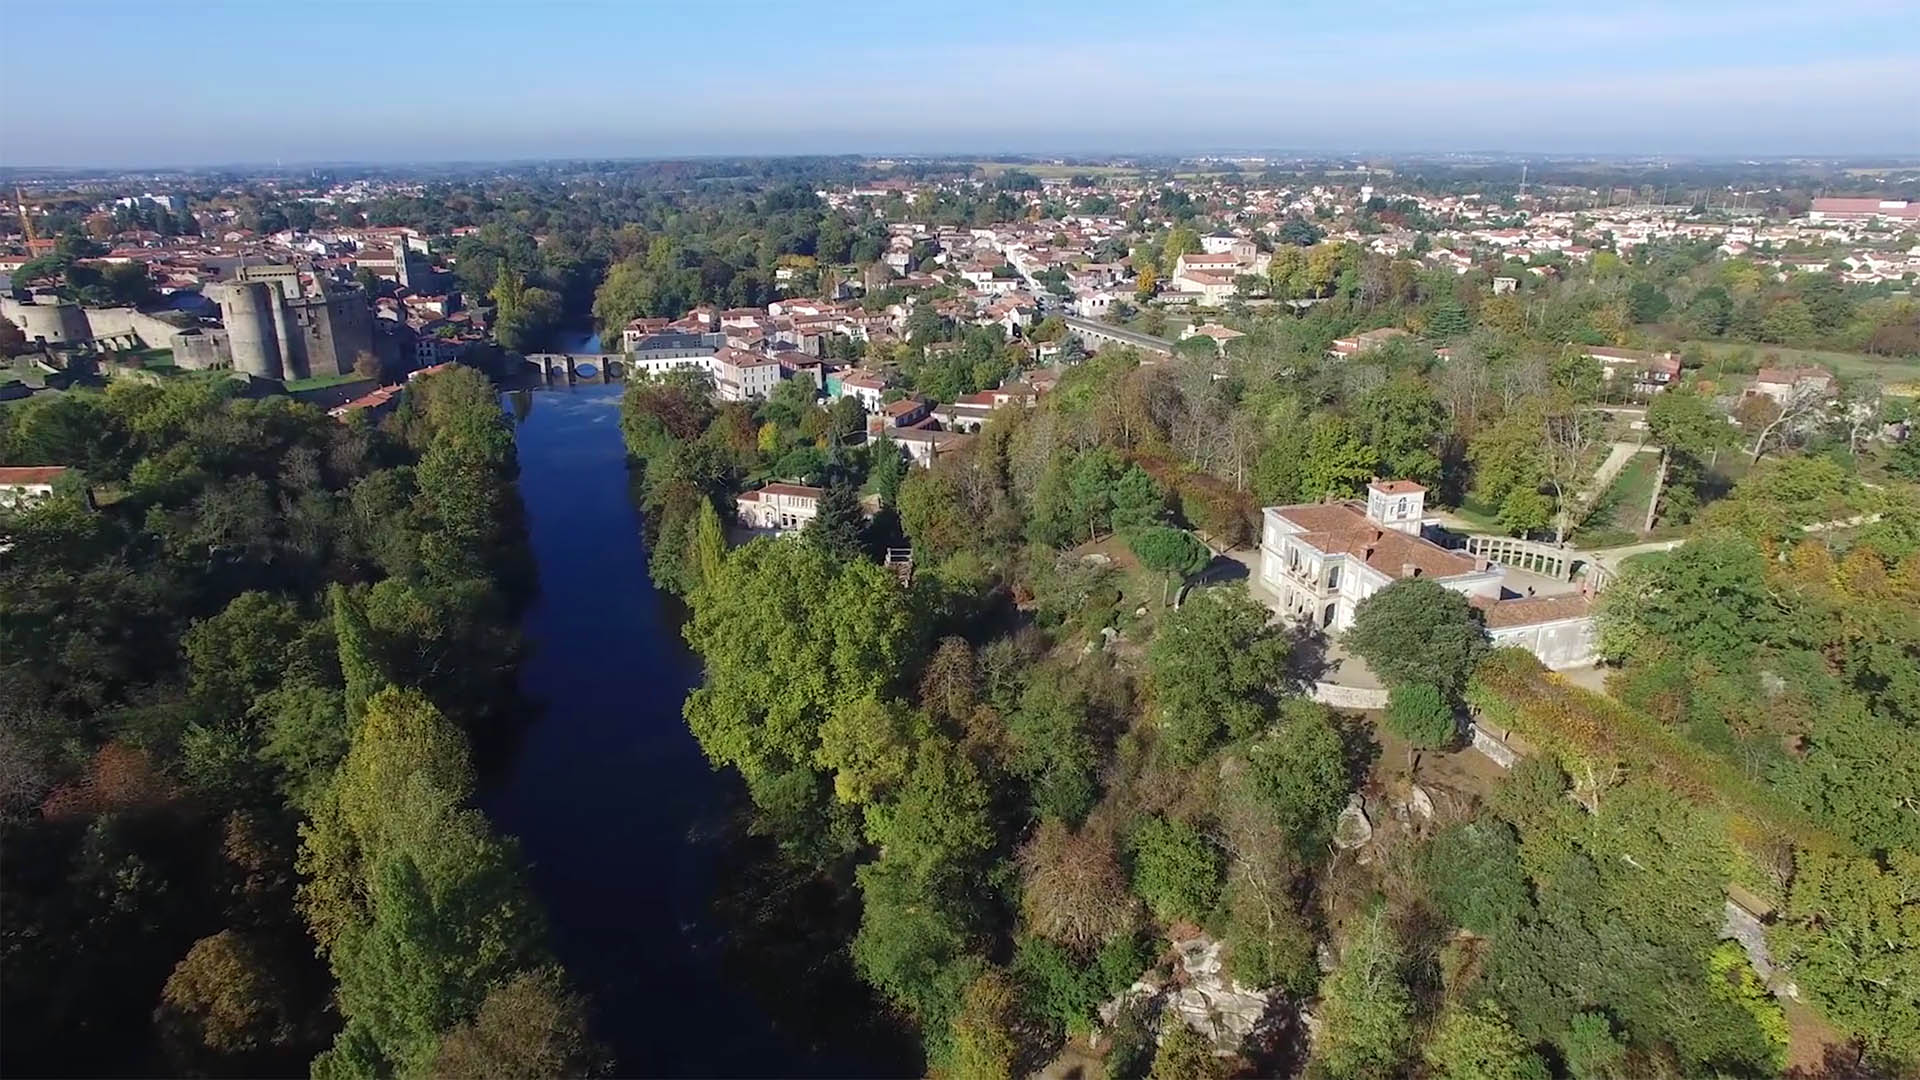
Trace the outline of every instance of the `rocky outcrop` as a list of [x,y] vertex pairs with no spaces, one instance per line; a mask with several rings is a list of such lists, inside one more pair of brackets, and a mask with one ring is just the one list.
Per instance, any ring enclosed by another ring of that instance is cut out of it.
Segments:
[[1233,981],[1224,968],[1223,943],[1203,934],[1173,944],[1175,961],[1171,978],[1152,971],[1098,1010],[1102,1023],[1110,1025],[1127,1004],[1144,1000],[1150,1015],[1157,1017],[1158,1030],[1165,1031],[1168,1020],[1178,1021],[1211,1041],[1216,1054],[1230,1057],[1265,1020],[1278,995],[1248,987]]

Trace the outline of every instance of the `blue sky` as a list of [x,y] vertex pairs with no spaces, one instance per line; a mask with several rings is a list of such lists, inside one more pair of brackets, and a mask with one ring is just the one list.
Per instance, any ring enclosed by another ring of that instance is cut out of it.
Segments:
[[1070,0],[960,3],[496,2],[217,0],[184,4],[0,1],[0,38],[11,42],[0,109],[0,165],[104,165],[339,160],[384,161],[726,153],[1195,151],[1211,149],[1600,151],[1691,154],[1920,153],[1920,0],[1830,0],[1573,4],[1236,2],[1135,4]]

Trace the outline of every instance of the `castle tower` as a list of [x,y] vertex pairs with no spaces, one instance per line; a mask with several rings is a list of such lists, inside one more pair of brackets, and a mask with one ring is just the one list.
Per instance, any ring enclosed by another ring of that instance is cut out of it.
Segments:
[[277,328],[276,312],[281,298],[276,287],[265,282],[234,281],[214,286],[213,297],[219,305],[227,335],[234,369],[253,376],[281,381],[285,375]]

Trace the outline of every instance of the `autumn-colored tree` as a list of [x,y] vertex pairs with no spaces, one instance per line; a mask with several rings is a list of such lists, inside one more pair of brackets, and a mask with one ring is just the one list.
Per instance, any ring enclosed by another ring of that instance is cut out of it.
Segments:
[[1022,874],[1022,909],[1028,926],[1037,934],[1083,951],[1132,928],[1140,913],[1120,863],[1117,845],[1109,830],[1091,822],[1076,831],[1057,820],[1044,821],[1018,855]]
[[1013,1076],[1020,1047],[1015,1033],[1020,1020],[1020,1000],[1017,987],[1004,971],[996,968],[984,972],[968,984],[952,1022],[952,1076],[972,1080],[1006,1080]]
[[445,1033],[431,1067],[431,1075],[442,1080],[484,1077],[494,1080],[545,1080],[556,1077],[594,1077],[608,1074],[611,1063],[606,1051],[593,1040],[588,1030],[586,1000],[569,989],[562,973],[552,967],[522,973],[488,993],[475,1017]]
[[55,788],[45,796],[41,809],[42,815],[49,820],[80,818],[160,806],[174,800],[176,792],[163,774],[156,769],[147,751],[116,740],[103,744],[94,755],[81,777]]
[[155,1017],[177,1066],[191,1069],[207,1051],[220,1055],[243,1055],[286,1042],[293,1036],[290,1003],[273,961],[249,936],[230,929],[196,941],[168,976]]

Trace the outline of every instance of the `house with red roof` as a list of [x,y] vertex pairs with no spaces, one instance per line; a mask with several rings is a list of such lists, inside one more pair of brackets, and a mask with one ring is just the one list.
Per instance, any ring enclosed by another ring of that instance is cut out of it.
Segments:
[[1425,487],[1408,479],[1371,482],[1366,501],[1335,501],[1264,508],[1258,586],[1280,615],[1335,636],[1352,626],[1357,608],[1368,598],[1397,581],[1424,577],[1461,594],[1482,613],[1494,643],[1528,648],[1555,668],[1586,666],[1595,660],[1590,595],[1569,593],[1551,596],[1509,595],[1506,568],[1481,556],[1441,546],[1423,535]]

